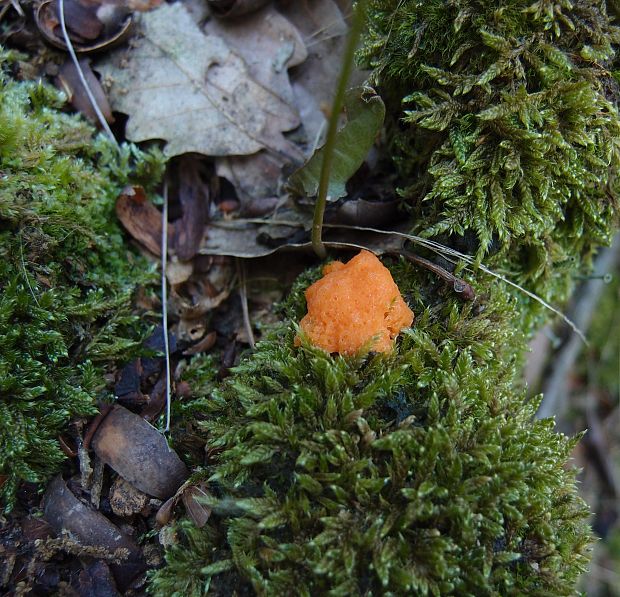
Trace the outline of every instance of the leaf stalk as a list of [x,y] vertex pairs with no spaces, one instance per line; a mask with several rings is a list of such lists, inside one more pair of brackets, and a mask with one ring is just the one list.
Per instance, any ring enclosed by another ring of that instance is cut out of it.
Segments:
[[365,21],[366,7],[366,0],[359,0],[355,6],[350,30],[345,49],[341,71],[336,90],[328,123],[328,127],[324,149],[324,156],[321,168],[317,197],[315,205],[311,237],[313,250],[320,259],[325,259],[328,254],[322,239],[323,220],[326,206],[329,183],[334,154],[339,118],[352,68],[355,53],[359,40],[362,27]]

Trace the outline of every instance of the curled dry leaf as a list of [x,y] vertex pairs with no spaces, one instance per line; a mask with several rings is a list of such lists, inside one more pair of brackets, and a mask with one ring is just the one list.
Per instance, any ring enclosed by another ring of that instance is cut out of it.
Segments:
[[217,339],[217,333],[214,331],[212,331],[207,334],[198,342],[189,348],[184,351],[183,355],[189,356],[209,351],[214,346]]
[[96,454],[107,464],[138,489],[161,500],[172,496],[188,476],[187,469],[176,453],[168,445],[164,436],[144,419],[122,407],[116,406],[108,415],[96,431],[92,441],[92,446]]
[[163,410],[166,404],[166,374],[164,370],[150,392],[147,402],[140,412],[141,417],[150,422],[154,422]]
[[288,145],[281,133],[298,125],[297,114],[274,93],[258,84],[252,79],[243,60],[233,52],[220,37],[203,33],[182,3],[163,5],[155,10],[140,16],[140,36],[135,38],[132,47],[108,54],[97,67],[108,86],[112,108],[129,115],[126,132],[128,139],[135,141],[161,139],[167,142],[164,151],[168,157],[193,152],[213,156],[250,154],[265,148],[278,152]]
[[[295,221],[295,214],[288,213],[280,220],[266,219],[262,224],[255,221],[240,220],[228,221],[220,220],[211,222],[207,227],[200,250],[202,255],[224,255],[247,258],[262,257],[281,251],[294,251],[307,252],[312,250],[309,240],[309,231],[305,230],[303,223]],[[365,248],[377,254],[402,249],[403,239],[396,235],[384,234],[335,226],[326,226],[324,232],[326,245],[335,249]],[[391,227],[394,232],[407,233],[411,228],[411,222],[404,220]],[[286,235],[281,231],[288,229]],[[281,242],[268,242],[272,240]]]
[[270,2],[270,0],[207,0],[209,7],[213,13],[215,15],[220,18],[225,18],[238,17],[258,10],[266,4]]
[[201,339],[205,334],[207,327],[207,322],[205,317],[202,317],[194,319],[180,319],[180,320],[177,326],[177,333],[180,340],[186,343],[194,342],[194,343]]
[[206,314],[219,306],[230,294],[233,281],[233,270],[230,260],[223,258],[213,260],[208,272],[193,275],[188,281],[171,289],[169,300],[169,310],[179,316],[181,320],[187,320],[192,321],[189,325],[193,326],[195,321],[201,318]]
[[161,505],[156,514],[155,520],[157,525],[161,527],[165,526],[171,521],[174,509],[178,502],[179,497],[177,493],[175,495],[169,498]]
[[190,261],[168,261],[166,268],[166,278],[171,286],[176,286],[185,282],[190,278],[193,272],[193,263]]
[[201,483],[197,485],[190,485],[182,492],[182,500],[189,516],[197,528],[202,528],[207,522],[213,510],[205,503],[205,498],[211,495],[207,488],[207,483]]
[[[148,199],[142,187],[136,186],[125,188],[119,196],[116,203],[116,214],[122,224],[132,237],[152,253],[157,256],[161,256],[161,241],[162,219],[161,213]],[[172,227],[168,224],[168,239],[170,244],[173,232]]]
[[[286,236],[290,241],[284,240],[277,245],[261,242],[265,235],[271,238],[283,236],[281,232],[285,227],[279,222],[273,223],[271,219],[267,218],[261,223],[250,222],[242,219],[230,220],[214,220],[207,225],[200,249],[200,253],[204,255],[227,255],[244,258],[266,256],[276,251],[279,246],[293,242],[293,239],[300,231],[305,234],[304,224],[305,216],[299,212],[287,209],[283,212],[279,212],[279,220],[285,220],[291,224],[286,229]],[[302,242],[307,241],[304,236]]]
[[212,509],[203,502],[211,495],[208,490],[206,481],[195,484],[195,482],[187,481],[176,493],[162,504],[156,515],[156,523],[162,527],[168,525],[172,519],[175,508],[181,498],[188,514],[197,527],[201,528],[205,525],[211,515]]
[[[81,54],[92,53],[111,48],[127,40],[133,31],[133,19],[131,15],[123,14],[121,19],[114,22],[112,27],[102,21],[97,14],[97,4],[83,4],[75,0],[64,0],[64,6],[65,20],[69,37],[76,53]],[[60,25],[58,0],[46,0],[37,6],[34,13],[35,22],[39,31],[45,40],[52,45],[63,50],[68,51]]]
[[[61,67],[58,75],[55,80],[56,86],[65,92],[69,101],[75,109],[82,113],[88,120],[98,126],[100,125],[99,119],[88,96],[87,96],[77,70],[72,60],[67,59]],[[90,60],[84,58],[80,58],[79,63],[89,88],[93,95],[101,111],[107,122],[111,124],[114,120],[109,103],[98,79],[94,74],[90,66]]]
[[[103,32],[104,25],[96,16],[96,5],[85,5],[77,0],[64,0],[64,13],[67,30],[73,41],[80,42],[84,42],[96,40]],[[45,15],[45,22],[51,25],[54,21],[54,15],[56,18],[56,24],[59,25],[59,14],[60,8],[58,0],[52,0],[41,5],[45,7],[40,14]],[[57,35],[58,31],[55,26],[54,31]],[[47,11],[52,11],[52,15]]]

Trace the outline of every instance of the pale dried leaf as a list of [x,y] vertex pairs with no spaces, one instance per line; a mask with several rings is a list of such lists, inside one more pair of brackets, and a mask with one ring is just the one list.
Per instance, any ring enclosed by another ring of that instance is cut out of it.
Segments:
[[172,287],[170,293],[169,311],[179,317],[181,321],[188,320],[194,322],[217,307],[229,297],[232,288],[233,276],[233,269],[229,260],[223,259],[219,262],[214,262],[207,273],[196,272],[190,279],[183,283]]
[[250,76],[244,61],[229,48],[221,37],[203,34],[182,3],[166,4],[153,11],[139,16],[140,35],[135,38],[132,47],[111,53],[97,65],[108,88],[113,109],[130,115],[125,135],[134,142],[160,138],[167,142],[164,151],[168,157],[193,152],[214,156],[251,154],[265,148],[276,152],[288,147],[281,132],[297,127],[298,117],[294,110],[274,93],[255,82]]
[[[245,220],[223,221],[215,221],[208,224],[199,253],[206,255],[225,255],[245,258],[264,257],[282,251],[290,251],[313,252],[308,233],[303,235],[304,227],[291,219],[287,220],[267,220],[263,223]],[[401,249],[403,240],[397,235],[382,234],[355,230],[350,227],[328,226],[324,230],[325,243],[328,249],[365,248],[378,254]],[[393,228],[403,231],[410,229],[410,222],[404,222]],[[264,242],[271,239],[274,243]]]
[[[205,26],[205,32],[221,37],[237,53],[243,58],[253,79],[272,92],[291,107],[296,114],[294,93],[289,79],[288,69],[303,62],[308,55],[298,30],[270,4],[262,9],[242,17],[228,20],[212,19]],[[250,200],[273,197],[277,194],[282,170],[286,164],[298,165],[304,161],[304,155],[296,145],[290,143],[279,156],[269,152],[261,152],[248,156],[236,156],[219,158],[216,162],[217,174],[226,178],[234,185],[238,196],[244,205]]]
[[205,26],[205,33],[222,38],[230,48],[245,61],[250,76],[257,82],[272,92],[290,106],[294,106],[294,96],[288,75],[288,68],[302,63],[307,58],[307,51],[298,30],[271,5],[253,13],[233,20],[210,19]]
[[166,277],[171,286],[175,286],[186,282],[191,276],[193,272],[193,263],[190,261],[171,261],[167,263],[166,272]]
[[[340,73],[347,30],[347,24],[340,9],[333,0],[302,0],[288,3],[281,8],[283,14],[300,32],[309,55],[303,63],[291,70],[290,76],[302,122],[306,134],[307,152],[309,155],[320,144],[321,138],[326,130],[326,116],[329,112]],[[358,76],[354,75],[350,86],[362,83]]]
[[216,163],[216,171],[217,175],[227,179],[235,188],[236,193],[242,204],[242,211],[247,212],[246,206],[250,203],[258,201],[262,198],[275,197],[279,191],[282,168],[286,162],[282,157],[264,151],[248,156],[236,156],[217,158]]

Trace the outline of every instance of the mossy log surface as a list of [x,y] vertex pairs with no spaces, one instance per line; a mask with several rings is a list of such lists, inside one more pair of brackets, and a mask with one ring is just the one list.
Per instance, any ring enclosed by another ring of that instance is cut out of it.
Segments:
[[[168,549],[166,566],[152,577],[151,590],[155,595],[246,595],[334,595],[427,594],[442,595],[571,594],[586,564],[590,532],[586,522],[587,508],[578,496],[567,460],[576,440],[555,433],[552,420],[533,421],[536,404],[513,389],[513,379],[524,343],[512,323],[518,319],[514,302],[499,286],[476,284],[478,302],[465,304],[443,291],[431,277],[406,263],[393,268],[401,290],[417,316],[413,328],[404,334],[392,355],[369,354],[343,358],[306,345],[294,349],[295,325],[285,324],[239,366],[231,379],[210,392],[197,411],[211,457],[209,466],[197,475],[209,478],[214,512],[206,528],[198,529],[187,522],[179,525],[179,543]],[[301,280],[288,303],[287,321],[299,321],[305,306],[300,290],[308,284],[312,274]]]

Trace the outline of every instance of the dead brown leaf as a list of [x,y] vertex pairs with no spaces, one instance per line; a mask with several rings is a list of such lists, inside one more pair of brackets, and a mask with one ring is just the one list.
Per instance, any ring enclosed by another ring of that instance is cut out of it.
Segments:
[[[212,19],[205,25],[205,31],[220,37],[246,61],[250,75],[262,86],[270,90],[289,106],[295,106],[295,97],[289,80],[288,69],[303,62],[307,56],[305,46],[297,29],[272,6],[272,4],[239,18],[224,20]],[[219,175],[225,177],[233,184],[242,203],[242,211],[246,212],[245,204],[252,200],[274,197],[278,192],[282,171],[286,164],[300,165],[305,157],[297,146],[289,142],[279,154],[264,151],[248,156],[231,156],[216,160],[216,170]]]
[[166,277],[169,283],[174,286],[184,283],[190,278],[193,272],[193,265],[192,261],[180,262],[182,261],[168,261],[166,269]]
[[189,356],[209,351],[215,344],[217,337],[217,333],[214,331],[212,331],[207,334],[198,342],[189,348],[185,350],[183,354]]
[[[176,332],[180,341],[187,342],[196,342],[205,335],[207,328],[207,321],[205,317],[200,317],[193,319],[182,318],[177,325]],[[184,354],[188,354],[185,351]]]
[[188,515],[197,527],[201,528],[205,525],[209,518],[212,510],[206,504],[202,503],[204,499],[211,495],[206,482],[193,482],[189,480],[181,486],[174,495],[164,502],[156,514],[156,521],[159,526],[163,527],[169,524],[173,518],[174,511],[180,499],[182,500]]
[[230,260],[225,258],[215,259],[206,273],[197,272],[188,280],[182,284],[172,287],[169,299],[169,312],[173,313],[181,319],[180,325],[185,319],[189,322],[186,329],[190,329],[196,325],[196,321],[221,304],[230,294],[232,286],[233,272]]
[[172,249],[181,261],[188,261],[195,255],[199,247],[209,212],[209,188],[203,181],[200,174],[201,168],[201,161],[192,156],[181,156],[178,165],[178,196],[182,209],[182,215],[180,219],[174,222],[173,229]]
[[167,525],[172,519],[173,512],[178,502],[179,497],[178,493],[173,496],[167,499],[160,507],[156,514],[156,524],[162,527]]
[[[85,91],[77,70],[72,60],[67,59],[61,67],[55,81],[57,87],[64,91],[67,96],[68,100],[76,110],[80,112],[89,120],[96,125],[100,125],[99,119],[94,109],[92,104]],[[111,124],[114,120],[109,103],[98,79],[94,74],[90,66],[90,60],[86,58],[80,58],[79,63],[89,88],[93,95],[101,111],[107,122]]]
[[140,412],[140,416],[151,423],[155,422],[163,410],[166,404],[166,374],[164,371],[160,376],[148,395],[148,401],[144,407]]
[[[227,221],[220,220],[211,222],[207,227],[200,250],[202,255],[225,255],[246,258],[264,257],[280,251],[297,251],[304,252],[311,251],[310,234],[304,227],[303,223],[294,221],[291,213],[287,219],[267,220],[263,222],[243,220]],[[333,249],[364,248],[379,254],[386,251],[399,250],[403,245],[402,239],[395,235],[377,233],[343,227],[326,225],[324,232],[325,244]],[[410,229],[410,222],[404,221],[392,227],[395,231],[406,232]]]
[[[68,31],[76,41],[92,41],[97,39],[103,31],[104,25],[96,16],[97,7],[94,5],[87,5],[82,3],[77,0],[64,0],[64,7],[65,19]],[[52,0],[48,5],[52,10],[57,19],[59,19],[59,5],[58,0]]]
[[[68,35],[76,53],[90,53],[113,47],[127,40],[133,29],[133,19],[126,9],[108,14],[103,10],[99,4],[76,0],[64,0],[64,7],[65,21]],[[60,25],[58,0],[46,0],[36,6],[34,13],[35,22],[39,31],[45,40],[52,45],[66,51],[67,47]]]
[[203,482],[196,485],[189,485],[182,494],[182,500],[188,515],[198,528],[202,528],[207,522],[213,510],[204,503],[204,499],[211,495],[207,487],[207,483]]
[[294,106],[294,96],[288,75],[288,69],[301,63],[307,58],[307,52],[299,31],[270,4],[257,12],[232,20],[210,19],[205,26],[205,33],[219,37],[237,54],[245,61],[249,76],[290,106]]
[[[122,224],[132,237],[154,255],[161,256],[161,243],[162,217],[160,212],[148,199],[142,187],[137,186],[133,187],[126,187],[119,196],[116,203],[116,214]],[[173,228],[168,224],[168,241],[170,245],[173,235]]]

